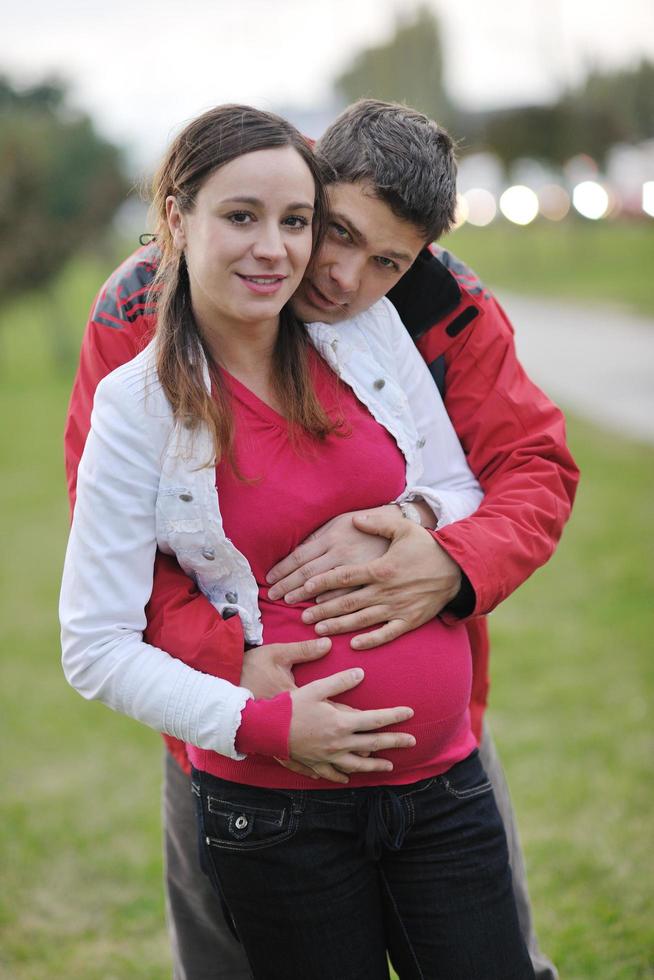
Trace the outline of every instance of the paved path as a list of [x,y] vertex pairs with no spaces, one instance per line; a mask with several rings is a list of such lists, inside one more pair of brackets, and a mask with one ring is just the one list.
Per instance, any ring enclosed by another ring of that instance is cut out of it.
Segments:
[[654,321],[621,311],[615,307],[596,306],[592,308],[566,301],[519,296],[499,290],[497,295],[515,326],[518,353],[529,375],[555,400],[571,411],[621,434],[654,444]]

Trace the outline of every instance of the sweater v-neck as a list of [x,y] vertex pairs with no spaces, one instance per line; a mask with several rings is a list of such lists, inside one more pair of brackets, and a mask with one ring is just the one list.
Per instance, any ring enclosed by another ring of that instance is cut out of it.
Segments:
[[242,382],[221,366],[220,373],[230,393],[262,418],[282,429],[288,429],[288,422],[286,418],[269,405]]

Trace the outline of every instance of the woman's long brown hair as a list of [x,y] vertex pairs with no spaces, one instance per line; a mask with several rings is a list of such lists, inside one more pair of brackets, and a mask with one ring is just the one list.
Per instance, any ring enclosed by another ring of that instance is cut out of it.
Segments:
[[[153,186],[153,208],[156,218],[156,238],[162,254],[152,293],[157,309],[156,350],[158,376],[178,422],[194,430],[206,423],[213,437],[216,462],[225,457],[233,461],[233,426],[230,405],[218,369],[198,328],[192,311],[189,278],[183,253],[174,247],[166,216],[166,198],[174,194],[180,211],[191,212],[201,186],[220,167],[242,155],[262,149],[291,146],[298,152],[311,171],[316,189],[312,229],[314,250],[318,247],[326,226],[327,206],[320,168],[307,141],[290,123],[275,115],[246,106],[224,105],[208,111],[190,123],[173,141],[154,179]],[[287,304],[280,313],[280,327],[273,353],[272,384],[292,433],[301,430],[321,440],[338,425],[329,419],[319,402],[312,387],[308,358],[310,342],[304,325]],[[213,390],[208,391],[203,374],[204,361],[208,364]]]

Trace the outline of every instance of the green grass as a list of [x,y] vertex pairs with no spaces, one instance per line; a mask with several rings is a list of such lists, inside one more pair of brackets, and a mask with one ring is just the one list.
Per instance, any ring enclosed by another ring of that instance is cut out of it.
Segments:
[[465,225],[441,242],[470,265],[489,286],[553,297],[612,304],[652,317],[654,313],[654,294],[651,271],[654,267],[654,221],[624,223],[612,222],[594,222],[570,219],[558,224],[547,223],[541,219],[526,227],[518,227],[500,219],[484,229]]
[[[170,975],[161,886],[159,795],[161,751],[158,736],[96,704],[88,704],[67,687],[60,671],[56,603],[67,525],[61,438],[71,371],[57,373],[43,351],[54,304],[34,298],[7,310],[0,321],[1,500],[4,517],[2,602],[3,652],[0,668],[1,808],[0,823],[0,976],[20,980],[159,980]],[[493,726],[509,776],[529,864],[531,890],[542,944],[558,964],[563,980],[635,980],[653,976],[651,793],[652,597],[654,586],[652,559],[654,452],[574,421],[569,436],[584,473],[575,514],[555,559],[493,615]],[[76,345],[94,285],[101,281],[104,260],[89,259],[68,271],[70,342]]]

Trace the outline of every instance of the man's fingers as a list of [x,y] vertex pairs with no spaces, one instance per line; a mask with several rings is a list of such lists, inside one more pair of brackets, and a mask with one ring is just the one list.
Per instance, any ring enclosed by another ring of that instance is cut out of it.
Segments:
[[325,593],[323,593],[315,597],[315,602],[319,604],[338,598],[354,590],[352,589],[339,589],[331,590]]
[[286,644],[278,644],[279,650],[279,656],[282,662],[289,666],[296,663],[318,659],[326,654],[331,648],[331,640],[327,637],[323,637],[316,640],[311,640],[299,641]]
[[270,585],[274,584],[321,555],[325,549],[319,538],[313,535],[295,549],[284,559],[271,568],[266,577],[266,582]]
[[[350,643],[351,648],[357,650],[369,650],[390,642],[396,639],[407,632],[412,628],[409,623],[404,620],[397,619],[391,621],[376,629],[364,634],[353,637]],[[353,626],[353,630],[359,628]]]
[[378,626],[388,621],[388,613],[384,606],[374,606],[352,614],[322,621],[315,626],[316,632],[326,635],[335,635],[362,630],[372,626]]
[[351,614],[368,607],[379,605],[379,599],[374,586],[369,586],[357,589],[349,590],[336,598],[331,599],[303,610],[301,617],[304,623],[310,624]]

